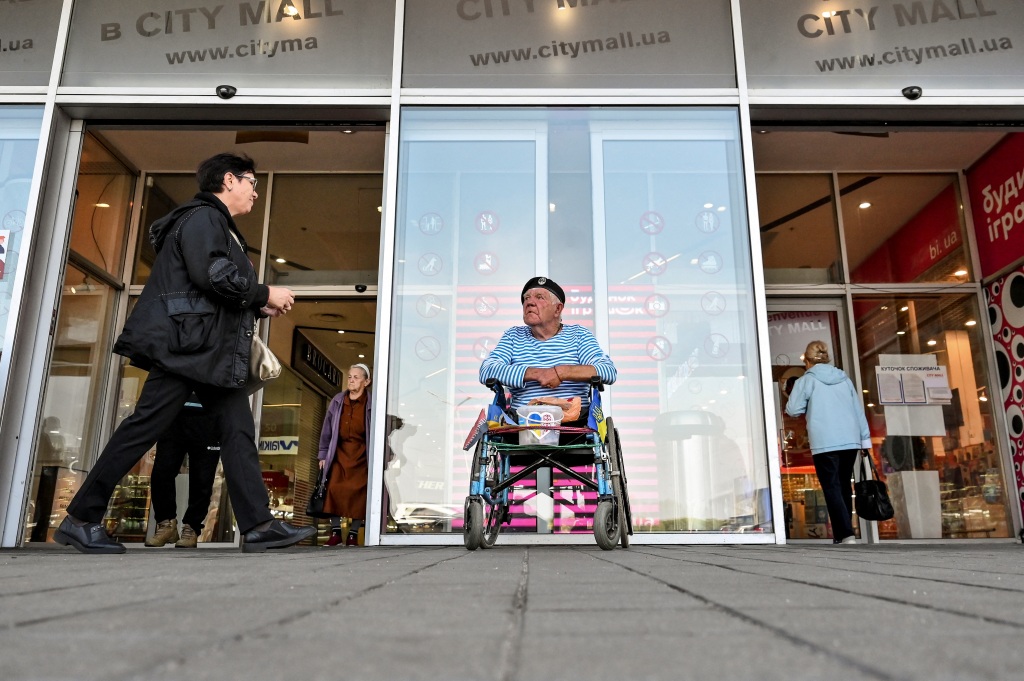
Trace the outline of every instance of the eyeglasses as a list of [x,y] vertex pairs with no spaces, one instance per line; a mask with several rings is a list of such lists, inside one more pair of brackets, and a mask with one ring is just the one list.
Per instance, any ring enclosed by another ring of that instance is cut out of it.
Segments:
[[251,184],[254,191],[256,187],[258,182],[258,180],[254,177],[252,177],[243,175],[239,175],[232,173],[235,177],[249,181]]

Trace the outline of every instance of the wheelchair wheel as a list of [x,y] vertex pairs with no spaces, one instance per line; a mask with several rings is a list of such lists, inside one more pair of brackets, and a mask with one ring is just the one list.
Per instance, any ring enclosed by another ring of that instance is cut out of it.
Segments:
[[612,501],[599,501],[594,517],[594,533],[597,544],[602,550],[613,550],[619,539],[620,527],[615,507]]
[[464,533],[464,544],[467,550],[474,551],[482,545],[483,539],[483,511],[481,501],[467,499],[465,507],[463,535]]
[[482,533],[481,548],[488,549],[492,547],[499,535],[505,508],[501,503],[496,503],[490,507]]
[[609,416],[608,423],[607,449],[615,474],[612,478],[612,484],[619,529],[619,541],[623,548],[628,548],[630,541],[629,537],[632,532],[628,493],[628,487],[622,452],[617,431]]

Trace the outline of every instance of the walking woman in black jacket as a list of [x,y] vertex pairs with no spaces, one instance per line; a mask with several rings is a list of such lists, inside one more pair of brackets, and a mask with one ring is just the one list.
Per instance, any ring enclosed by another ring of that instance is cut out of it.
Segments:
[[150,238],[157,253],[152,273],[113,350],[149,372],[134,412],[118,427],[68,507],[68,513],[53,538],[84,553],[124,553],[125,547],[111,539],[100,524],[115,486],[167,430],[193,391],[220,423],[221,454],[231,502],[243,540],[243,551],[261,551],[293,545],[315,533],[315,528],[297,528],[273,518],[268,507],[268,494],[262,479],[255,440],[255,428],[246,389],[250,351],[256,316],[281,316],[290,310],[295,298],[288,288],[258,284],[245,242],[232,217],[249,213],[256,198],[255,163],[248,157],[224,153],[205,160],[196,171],[200,193],[150,226]]

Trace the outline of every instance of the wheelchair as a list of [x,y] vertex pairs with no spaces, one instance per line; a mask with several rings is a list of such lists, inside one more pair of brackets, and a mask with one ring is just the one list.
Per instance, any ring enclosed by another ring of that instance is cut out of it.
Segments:
[[[542,467],[549,466],[580,484],[583,488],[597,492],[598,499],[593,521],[593,531],[596,542],[602,550],[613,550],[617,544],[628,549],[632,529],[627,482],[619,436],[612,419],[603,417],[599,393],[604,389],[599,376],[591,380],[591,406],[587,427],[571,427],[538,423],[519,425],[519,418],[507,405],[504,385],[494,379],[488,379],[485,385],[495,393],[494,401],[481,415],[462,448],[466,451],[475,446],[470,466],[469,493],[465,500],[463,533],[465,547],[471,551],[494,546],[503,525],[511,522],[512,491],[516,485]],[[538,433],[557,431],[558,444],[519,444],[519,433],[525,429]],[[573,468],[587,468],[588,474],[581,473]]]

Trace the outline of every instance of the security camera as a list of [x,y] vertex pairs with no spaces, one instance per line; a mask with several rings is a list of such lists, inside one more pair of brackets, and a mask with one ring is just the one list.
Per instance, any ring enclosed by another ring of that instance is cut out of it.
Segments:
[[235,96],[237,92],[237,88],[233,86],[229,85],[218,85],[215,90],[218,97],[225,100],[230,99]]
[[902,89],[902,95],[909,100],[913,101],[922,97],[923,91],[920,86],[909,86]]
[[364,284],[359,284],[355,285],[355,291],[361,293],[366,292],[367,288],[368,287]]

